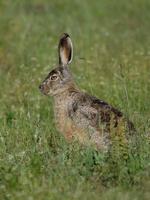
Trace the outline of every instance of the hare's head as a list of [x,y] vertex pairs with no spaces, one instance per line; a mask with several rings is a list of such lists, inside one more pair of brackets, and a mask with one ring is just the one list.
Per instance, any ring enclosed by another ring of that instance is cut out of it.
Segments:
[[71,74],[68,66],[71,62],[73,54],[73,48],[71,40],[68,34],[64,33],[62,37],[60,39],[58,47],[59,63],[58,67],[57,67],[51,71],[39,87],[39,88],[43,94],[48,95],[54,96],[58,94],[60,94],[69,88],[73,83],[72,75]]

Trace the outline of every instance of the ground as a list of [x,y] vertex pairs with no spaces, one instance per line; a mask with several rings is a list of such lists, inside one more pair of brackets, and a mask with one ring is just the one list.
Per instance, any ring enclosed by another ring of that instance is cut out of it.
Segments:
[[[30,200],[61,199],[68,200],[72,199],[115,200],[128,200],[149,199],[150,177],[150,159],[149,155],[150,149],[148,134],[150,130],[150,34],[150,0],[130,0],[122,1],[92,0],[74,1],[64,0],[60,1],[36,0],[6,0],[0,0],[0,7],[0,200]],[[84,90],[108,102],[119,109],[134,122],[137,131],[136,138],[127,149],[115,138],[112,151],[106,155],[100,152],[81,146],[77,143],[68,144],[60,134],[56,131],[53,117],[52,98],[42,95],[39,91],[38,86],[48,73],[58,63],[57,50],[58,38],[64,32],[69,32],[74,45],[74,57],[71,69],[78,85]]]

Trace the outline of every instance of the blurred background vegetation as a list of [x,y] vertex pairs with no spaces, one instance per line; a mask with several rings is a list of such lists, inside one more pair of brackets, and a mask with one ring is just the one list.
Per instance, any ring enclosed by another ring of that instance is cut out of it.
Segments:
[[[81,1],[77,0],[72,1],[66,0],[59,1],[49,0],[0,0],[0,7],[0,199],[35,199],[39,200],[46,199],[80,199],[84,200],[93,199],[113,200],[127,199],[149,199],[150,177],[150,145],[146,135],[150,130],[150,11],[150,0],[110,0],[85,0]],[[40,83],[47,74],[58,62],[57,47],[59,36],[64,32],[68,32],[73,40],[74,48],[74,57],[71,69],[78,85],[84,90],[117,107],[129,117],[135,124],[137,131],[136,147],[132,145],[124,158],[124,153],[117,144],[109,155],[104,155],[100,152],[96,152],[92,149],[81,147],[78,143],[67,144],[63,137],[56,131],[53,118],[52,99],[41,95],[38,89]]]

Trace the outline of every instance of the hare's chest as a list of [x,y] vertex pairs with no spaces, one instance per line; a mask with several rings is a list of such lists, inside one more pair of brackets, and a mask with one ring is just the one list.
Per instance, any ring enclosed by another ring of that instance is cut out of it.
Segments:
[[64,101],[60,99],[59,102],[55,102],[54,112],[55,116],[55,123],[58,130],[64,135],[66,139],[71,139],[73,135],[74,126],[72,120],[69,118],[68,113],[68,109],[70,101],[67,101],[67,98],[66,101]]
[[85,131],[85,130],[80,127],[77,126],[75,122],[71,117],[70,119],[69,112],[69,108],[71,105],[71,100],[67,101],[67,98],[65,102],[62,101],[62,104],[55,104],[54,112],[55,114],[55,123],[58,130],[59,131],[63,134],[67,141],[72,141],[74,139],[80,141],[82,143],[87,140],[87,135]]

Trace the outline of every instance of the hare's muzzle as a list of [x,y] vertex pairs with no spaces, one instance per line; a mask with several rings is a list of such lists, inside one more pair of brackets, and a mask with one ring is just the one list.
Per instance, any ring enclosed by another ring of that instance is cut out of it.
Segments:
[[40,84],[39,87],[40,91],[44,94],[44,88],[43,84]]
[[50,89],[49,85],[47,85],[45,81],[41,83],[39,87],[40,90],[42,94],[47,95],[49,95]]
[[39,89],[42,90],[43,90],[43,88],[42,83],[40,86],[39,84]]

